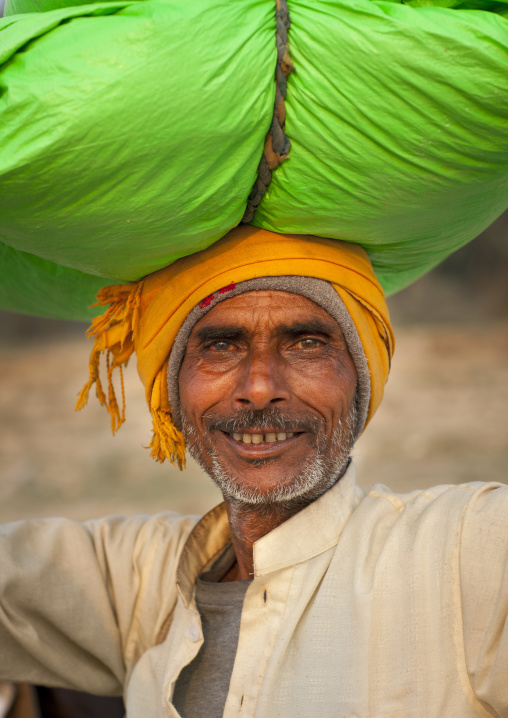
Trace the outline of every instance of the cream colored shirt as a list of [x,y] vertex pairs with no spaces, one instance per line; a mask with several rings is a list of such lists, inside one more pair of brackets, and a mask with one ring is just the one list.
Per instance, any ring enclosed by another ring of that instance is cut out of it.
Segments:
[[[255,544],[255,575],[245,597],[237,652],[224,714],[225,718],[375,718],[508,716],[508,486],[478,483],[440,487],[398,496],[379,484],[367,493],[357,487],[352,466],[338,484],[326,494]],[[203,639],[194,597],[195,577],[210,564],[230,538],[224,506],[219,506],[200,521],[167,513],[153,517],[113,518],[81,524],[65,520],[28,521],[5,525],[0,530],[0,678],[46,683],[101,693],[124,693],[128,718],[178,716],[170,701],[179,671],[196,656]]]

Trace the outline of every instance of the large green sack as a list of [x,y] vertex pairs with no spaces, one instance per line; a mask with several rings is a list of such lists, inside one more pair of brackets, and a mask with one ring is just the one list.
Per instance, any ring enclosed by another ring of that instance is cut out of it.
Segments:
[[[84,5],[75,0],[72,7],[6,17],[0,24],[0,235],[0,302],[5,308],[52,316],[86,318],[99,285],[135,279],[215,242],[241,220],[273,113],[276,50],[273,0],[245,0],[241,4],[212,0],[123,0]],[[290,0],[290,51],[296,69],[288,83],[286,131],[292,142],[291,156],[276,172],[252,223],[279,232],[308,233],[357,242],[366,248],[387,294],[405,286],[486,228],[508,205],[508,3],[473,0],[414,0],[407,4],[369,0]],[[7,12],[27,10],[29,0],[8,0]],[[60,0],[39,0],[41,10],[65,4]]]

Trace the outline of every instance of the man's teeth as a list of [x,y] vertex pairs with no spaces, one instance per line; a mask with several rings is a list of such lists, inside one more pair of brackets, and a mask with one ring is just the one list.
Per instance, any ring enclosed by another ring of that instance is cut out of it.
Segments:
[[247,444],[271,443],[277,441],[283,441],[293,437],[295,433],[283,432],[277,433],[253,434],[246,434],[234,433],[233,437],[236,441],[240,441]]

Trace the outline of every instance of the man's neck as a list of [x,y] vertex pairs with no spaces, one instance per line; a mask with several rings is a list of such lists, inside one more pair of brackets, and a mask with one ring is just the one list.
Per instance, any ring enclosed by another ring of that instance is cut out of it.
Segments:
[[225,504],[230,526],[231,538],[237,561],[221,581],[249,580],[253,578],[254,574],[253,555],[253,549],[254,543],[286,521],[305,507],[309,502],[291,506],[281,506],[251,505],[225,498]]
[[[221,581],[250,580],[254,575],[253,549],[254,543],[278,527],[318,498],[314,494],[312,498],[303,498],[286,503],[274,504],[249,504],[224,496],[225,505],[229,521],[232,544],[236,555],[236,562]],[[339,481],[346,471],[349,464],[349,461],[334,481],[323,490],[323,494],[333,485]]]

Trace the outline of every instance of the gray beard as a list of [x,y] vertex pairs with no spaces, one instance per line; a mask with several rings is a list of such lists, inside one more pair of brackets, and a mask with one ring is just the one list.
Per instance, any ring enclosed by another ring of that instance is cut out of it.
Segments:
[[[286,485],[275,487],[269,494],[259,493],[253,488],[242,486],[240,477],[227,472],[223,466],[221,460],[214,447],[206,450],[203,439],[210,436],[209,427],[203,436],[199,436],[194,426],[184,417],[183,424],[183,431],[187,446],[191,455],[216,484],[226,499],[237,504],[283,510],[294,509],[309,504],[330,489],[342,475],[349,462],[355,439],[356,415],[356,402],[354,401],[344,421],[340,421],[330,438],[325,436],[317,420],[313,422],[316,432],[315,451],[293,477],[292,481]],[[267,427],[284,429],[288,421],[281,412],[268,411],[263,413],[262,422],[256,422],[256,427]],[[245,427],[246,421],[228,420],[226,431],[240,433]],[[257,461],[253,464],[261,467],[270,463],[270,459]],[[205,464],[205,455],[212,459],[211,469]]]

